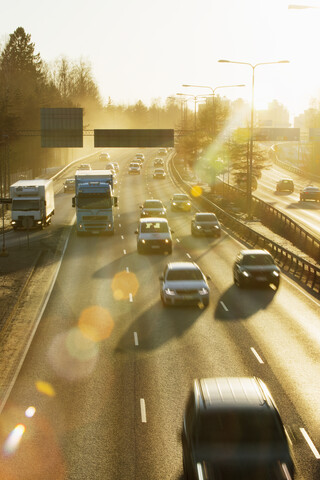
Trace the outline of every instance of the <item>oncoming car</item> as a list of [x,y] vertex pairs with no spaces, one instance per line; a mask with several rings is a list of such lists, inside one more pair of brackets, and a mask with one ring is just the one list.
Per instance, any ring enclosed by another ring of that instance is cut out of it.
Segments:
[[107,161],[110,160],[110,154],[105,152],[101,152],[103,153],[100,153],[99,158],[99,160],[103,161]]
[[210,278],[205,276],[198,265],[193,262],[171,262],[165,267],[163,275],[159,277],[160,283],[160,297],[164,306],[187,305],[197,305],[201,308],[207,307],[209,304],[210,289],[207,282]]
[[168,254],[172,254],[172,240],[171,231],[167,219],[163,218],[150,217],[140,219],[138,228],[135,232],[137,235],[137,249],[138,253],[152,252],[154,253],[163,252]]
[[144,204],[139,208],[141,208],[140,217],[144,218],[145,217],[160,217],[165,218],[166,216],[166,209],[161,201],[157,199],[147,199],[149,200],[145,200]]
[[135,156],[136,159],[143,163],[145,159],[145,157],[143,153],[137,153]]
[[187,194],[181,193],[175,193],[171,199],[171,210],[176,211],[190,211],[191,209],[191,203],[190,199]]
[[191,221],[191,234],[195,236],[208,236],[221,237],[221,227],[217,217],[214,213],[208,212],[199,212],[194,215]]
[[271,254],[267,250],[252,249],[247,250],[242,250],[238,255],[234,264],[233,273],[234,283],[240,288],[251,286],[266,286],[273,285],[276,290],[279,286],[280,280],[280,269],[276,264]]
[[154,167],[163,167],[164,165],[164,160],[161,158],[156,158],[154,161]]

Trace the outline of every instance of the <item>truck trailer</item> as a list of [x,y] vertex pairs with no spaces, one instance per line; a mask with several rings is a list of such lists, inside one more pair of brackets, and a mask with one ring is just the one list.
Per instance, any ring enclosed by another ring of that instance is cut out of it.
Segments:
[[54,203],[54,192],[52,180],[44,179],[37,179],[33,180],[20,180],[10,186],[10,196],[12,200],[12,206],[11,210],[12,218],[11,222],[13,229],[22,228],[34,228],[38,227],[42,228],[51,223],[51,218],[54,213],[55,204]]
[[76,226],[78,235],[89,233],[95,234],[104,233],[114,234],[114,222],[113,207],[117,205],[117,198],[113,194],[113,175],[111,171],[107,170],[100,170],[82,171],[78,170],[75,175],[75,190],[76,194],[72,201],[72,206],[76,208]]

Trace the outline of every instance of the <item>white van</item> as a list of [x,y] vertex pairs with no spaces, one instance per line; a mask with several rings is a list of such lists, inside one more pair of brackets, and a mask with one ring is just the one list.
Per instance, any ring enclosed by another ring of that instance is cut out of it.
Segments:
[[137,234],[137,249],[138,253],[145,253],[146,251],[155,253],[162,252],[169,254],[173,253],[172,252],[172,238],[171,233],[173,233],[170,228],[167,219],[163,218],[153,217],[147,218],[140,218],[139,223],[138,229],[134,232]]

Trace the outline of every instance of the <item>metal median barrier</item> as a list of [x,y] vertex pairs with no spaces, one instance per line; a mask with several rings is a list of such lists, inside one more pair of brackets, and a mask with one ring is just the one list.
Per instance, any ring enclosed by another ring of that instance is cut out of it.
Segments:
[[[217,215],[224,227],[231,230],[235,236],[253,248],[264,248],[270,252],[284,272],[291,276],[297,281],[302,284],[309,290],[316,293],[320,294],[320,268],[308,261],[294,254],[289,250],[283,247],[264,236],[258,233],[222,209],[211,201],[204,194],[194,199],[200,207],[213,212]],[[170,170],[177,183],[189,194],[190,192],[190,184],[183,179],[175,166],[173,160],[170,163]]]

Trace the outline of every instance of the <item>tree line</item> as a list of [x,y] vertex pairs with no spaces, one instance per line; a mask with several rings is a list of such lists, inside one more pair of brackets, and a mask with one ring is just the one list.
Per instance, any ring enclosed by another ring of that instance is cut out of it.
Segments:
[[[26,33],[23,27],[18,27],[9,37],[0,54],[0,130],[1,188],[7,191],[11,173],[32,171],[32,177],[39,175],[44,168],[63,165],[70,161],[73,154],[71,149],[41,148],[40,133],[40,109],[44,107],[58,108],[67,107],[81,107],[84,111],[84,130],[91,130],[97,128],[174,128],[176,132],[176,148],[178,155],[201,175],[210,176],[213,185],[217,176],[226,169],[240,173],[234,176],[236,182],[245,182],[248,161],[247,144],[232,136],[232,119],[236,117],[234,105],[219,96],[207,98],[197,111],[188,108],[187,102],[176,97],[168,97],[164,105],[156,98],[148,108],[141,100],[132,105],[117,105],[109,98],[105,105],[103,101],[89,63],[82,59],[76,61],[61,57],[49,66],[37,53],[30,34]],[[266,158],[260,151],[254,154],[253,175],[258,178],[266,164]],[[92,140],[84,135],[84,149],[92,148]]]

